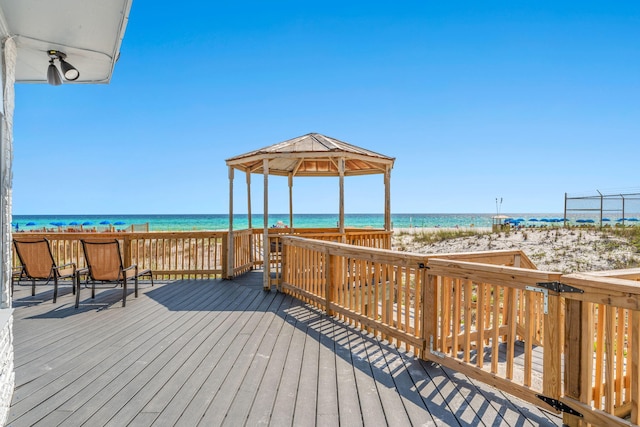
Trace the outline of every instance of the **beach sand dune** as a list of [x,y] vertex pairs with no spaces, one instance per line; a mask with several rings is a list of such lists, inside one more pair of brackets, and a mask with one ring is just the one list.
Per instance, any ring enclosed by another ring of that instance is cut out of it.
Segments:
[[484,251],[493,250],[522,250],[534,263],[538,269],[566,273],[585,271],[601,271],[635,267],[640,265],[640,255],[635,247],[626,239],[591,229],[576,229],[550,228],[548,229],[527,229],[498,233],[492,233],[485,231],[473,236],[450,239],[434,243],[425,243],[420,234],[437,232],[439,229],[405,229],[395,230],[392,243],[393,249],[417,253],[429,254]]

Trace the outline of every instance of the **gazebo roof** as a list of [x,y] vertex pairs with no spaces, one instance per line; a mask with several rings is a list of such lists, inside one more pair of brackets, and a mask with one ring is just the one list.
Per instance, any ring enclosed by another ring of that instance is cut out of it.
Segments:
[[269,159],[269,174],[287,176],[291,174],[295,176],[339,176],[338,159],[345,158],[345,176],[376,174],[383,174],[388,167],[392,167],[395,159],[318,133],[310,133],[305,135],[227,159],[227,165],[240,170],[263,174],[263,159]]

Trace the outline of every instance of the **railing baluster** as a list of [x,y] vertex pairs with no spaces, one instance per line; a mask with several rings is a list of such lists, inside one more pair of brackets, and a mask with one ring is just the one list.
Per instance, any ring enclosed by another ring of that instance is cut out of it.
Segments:
[[493,292],[492,296],[493,302],[492,334],[491,370],[491,373],[496,374],[498,373],[499,352],[499,347],[500,319],[500,311],[501,301],[500,296],[502,288],[497,285],[493,285]]

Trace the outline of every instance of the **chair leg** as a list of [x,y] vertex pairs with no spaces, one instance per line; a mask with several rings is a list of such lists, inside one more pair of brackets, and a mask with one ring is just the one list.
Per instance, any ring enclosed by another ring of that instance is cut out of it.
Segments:
[[138,298],[138,276],[135,276],[134,289],[135,287],[135,297]]
[[56,303],[57,299],[58,289],[58,279],[57,275],[54,275],[54,288],[53,299],[53,303]]
[[35,296],[35,280],[32,280],[32,296]]
[[80,295],[80,280],[79,275],[76,275],[75,280],[74,287],[76,287],[77,288],[75,293],[76,297],[75,309],[79,307]]
[[126,306],[127,288],[127,283],[126,276],[123,280],[123,296],[122,307],[124,307]]

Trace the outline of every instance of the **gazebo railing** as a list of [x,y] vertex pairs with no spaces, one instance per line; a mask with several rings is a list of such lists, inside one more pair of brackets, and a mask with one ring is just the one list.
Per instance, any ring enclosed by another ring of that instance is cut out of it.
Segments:
[[[344,234],[340,233],[338,229],[328,228],[329,229],[317,228],[294,228],[293,230],[286,228],[273,228],[269,230],[268,262],[271,275],[271,285],[278,285],[282,274],[282,237],[294,235],[311,239],[341,243],[372,248],[391,249],[391,241],[392,231],[388,231],[376,229],[360,229],[354,228],[346,229]],[[254,248],[255,253],[254,264],[259,265],[264,264],[263,256],[264,244],[264,239],[263,230],[258,229],[254,229],[254,237],[255,241]]]

